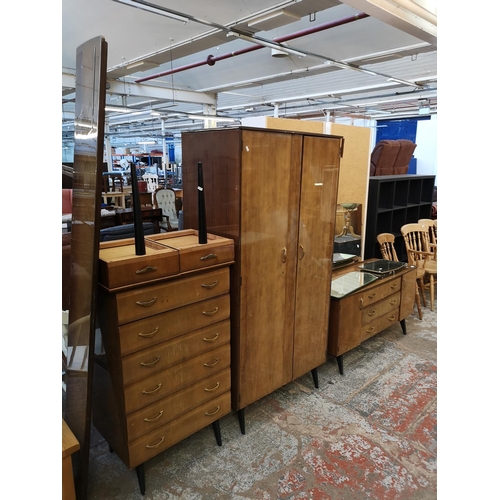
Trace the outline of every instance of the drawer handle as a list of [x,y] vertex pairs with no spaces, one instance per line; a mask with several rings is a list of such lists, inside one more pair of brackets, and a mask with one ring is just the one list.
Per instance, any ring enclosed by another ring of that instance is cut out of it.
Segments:
[[217,254],[211,253],[208,254],[202,257],[199,259],[203,261],[209,259],[217,258]]
[[149,333],[145,333],[139,332],[138,335],[143,338],[148,338],[152,337],[159,331],[159,327],[156,327],[153,331]]
[[216,307],[213,311],[203,311],[203,313],[204,315],[213,316],[218,312],[219,308],[220,307]]
[[373,327],[371,327],[367,329],[366,332],[369,333],[373,332],[375,328]]
[[215,333],[217,334],[212,338],[203,338],[203,341],[211,343],[215,342],[218,338],[219,337],[219,333]]
[[153,361],[149,362],[141,362],[140,365],[145,367],[149,367],[154,365],[160,360],[160,356],[157,356]]
[[219,362],[220,358],[217,358],[216,360],[211,363],[204,363],[204,366],[207,367],[212,367],[214,366]]
[[136,304],[143,307],[148,307],[152,305],[156,302],[157,298],[158,297],[152,297],[154,298],[149,301],[136,301]]
[[214,415],[220,410],[220,406],[217,406],[217,407],[214,411],[210,412],[205,412],[206,417],[207,416],[211,416]]
[[165,438],[164,435],[156,444],[150,445],[145,445],[145,447],[149,449],[156,448],[162,444]]
[[369,316],[373,316],[374,315],[376,311],[374,310],[372,310],[367,313]]
[[163,414],[164,413],[162,409],[155,417],[148,417],[144,418],[144,421],[147,422],[153,422],[158,420]]
[[162,386],[162,385],[160,382],[157,387],[154,389],[147,391],[149,390],[143,390],[142,393],[148,395],[156,393]]
[[390,305],[393,305],[397,304],[398,300],[397,302],[397,299],[393,299],[390,301]]
[[389,321],[393,321],[395,319],[395,315],[393,315],[388,318]]
[[211,388],[205,388],[204,390],[207,392],[212,392],[218,389],[220,385],[220,382],[217,382],[215,386]]
[[369,294],[368,297],[369,298],[371,299],[372,298],[376,297],[376,293],[371,293],[373,294]]
[[209,284],[201,284],[202,287],[205,288],[211,289],[215,287],[218,283],[218,280],[214,281],[213,283]]
[[141,274],[149,272],[155,272],[157,269],[157,267],[152,266],[148,266],[144,268],[136,271],[136,274]]
[[398,284],[397,281],[395,284],[394,282],[391,286],[390,284],[390,288],[395,289],[393,288],[397,288]]

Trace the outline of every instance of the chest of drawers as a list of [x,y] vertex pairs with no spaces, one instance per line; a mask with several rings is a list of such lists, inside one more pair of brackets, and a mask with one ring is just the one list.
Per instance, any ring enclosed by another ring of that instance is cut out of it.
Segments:
[[231,411],[229,266],[233,261],[233,241],[208,234],[208,244],[198,245],[196,231],[188,230],[146,237],[146,256],[135,256],[134,240],[122,240],[101,244],[98,301],[98,317],[103,349],[95,355],[93,399],[93,423],[127,467],[137,469],[141,491],[145,493],[144,462],[207,425],[212,424],[218,444],[221,444],[219,419]]
[[[358,291],[340,298],[331,297],[328,342],[328,353],[336,357],[340,373],[343,374],[343,361],[342,354],[358,346],[364,341],[387,328],[399,320],[404,334],[406,334],[405,318],[412,313],[414,305],[416,272],[416,268],[407,267],[388,277],[380,278],[363,287]],[[359,262],[334,272],[331,278],[336,278],[357,269]]]

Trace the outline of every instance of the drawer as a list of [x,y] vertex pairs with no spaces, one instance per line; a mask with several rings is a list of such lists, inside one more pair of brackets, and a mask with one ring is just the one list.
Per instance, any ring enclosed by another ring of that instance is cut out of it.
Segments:
[[149,235],[146,239],[153,240],[162,245],[177,249],[179,253],[180,273],[231,262],[234,260],[234,244],[233,240],[212,234],[207,234],[207,240],[206,244],[199,244],[198,232],[191,229],[180,231],[176,234],[170,233],[164,233]]
[[128,414],[159,400],[164,397],[188,386],[230,366],[230,343],[181,363],[130,385],[124,389],[124,393],[125,413]]
[[360,328],[360,343],[367,339],[391,326],[394,322],[399,321],[399,309],[395,309],[386,313],[369,323],[364,325]]
[[229,318],[230,314],[230,298],[227,294],[215,298],[193,304],[127,324],[119,327],[119,335],[121,354],[125,355],[155,345],[191,331],[201,329]]
[[165,282],[161,284],[145,286],[132,290],[116,293],[116,305],[119,324],[123,324],[170,310],[193,303],[224,294],[229,292],[229,268],[225,267],[214,271],[180,279]]
[[361,294],[360,307],[363,308],[375,303],[379,301],[401,289],[401,276],[395,279],[391,279],[385,283],[381,283],[377,286]]
[[[196,432],[231,412],[230,392],[229,391],[199,406],[164,425],[152,431],[129,444],[129,463],[127,464],[129,468],[134,468]],[[214,436],[214,447],[216,445]]]
[[230,390],[230,369],[228,368],[220,372],[175,393],[131,414],[127,418],[128,441],[130,442],[143,435],[148,433],[200,405]]
[[138,257],[135,253],[135,243],[130,239],[119,240],[101,243],[99,254],[99,283],[109,290],[160,279],[178,274],[180,270],[178,251],[168,248],[156,248],[146,247],[146,255]]
[[182,362],[227,343],[230,341],[230,321],[228,319],[209,327],[177,337],[174,339],[134,353],[122,358],[122,370],[123,384],[127,385],[147,377]]
[[362,310],[362,325],[368,324],[380,316],[394,309],[399,308],[400,300],[400,294],[401,293],[397,292],[382,300],[374,304],[370,305],[366,307]]

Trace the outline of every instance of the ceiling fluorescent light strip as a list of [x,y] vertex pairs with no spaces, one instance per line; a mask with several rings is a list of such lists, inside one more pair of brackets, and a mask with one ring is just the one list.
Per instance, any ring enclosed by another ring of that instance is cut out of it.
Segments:
[[141,0],[112,0],[122,4],[141,9],[142,10],[157,14],[179,21],[186,23],[190,20],[185,17],[162,8]]
[[209,120],[221,122],[234,122],[235,120],[236,119],[225,117],[221,117],[214,115],[202,115],[192,114],[188,114],[187,113],[186,118],[192,119],[205,120]]
[[288,54],[293,55],[300,57],[306,57],[306,53],[293,49],[287,47],[278,43],[268,41],[258,38],[231,31],[227,33],[227,36],[234,36],[253,43],[266,47],[288,53]]

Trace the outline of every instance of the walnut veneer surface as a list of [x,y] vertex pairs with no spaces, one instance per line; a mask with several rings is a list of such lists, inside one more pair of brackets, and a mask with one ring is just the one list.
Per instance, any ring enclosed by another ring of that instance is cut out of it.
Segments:
[[206,210],[207,230],[235,240],[235,262],[231,270],[231,318],[232,406],[239,410],[325,362],[327,340],[330,284],[339,169],[343,138],[334,136],[241,127],[234,129],[216,129],[185,133],[182,137],[183,155],[184,222],[189,227],[197,227],[197,163],[202,162]]
[[[339,366],[340,372],[343,373],[341,358],[342,354],[358,346],[364,341],[387,328],[399,320],[405,334],[406,332],[404,319],[413,312],[415,295],[416,268],[408,267],[386,277],[381,278],[363,287],[358,291],[341,298],[331,297],[330,319],[328,341],[328,353],[340,359]],[[358,270],[359,262],[338,270],[333,270],[332,279],[347,273]]]
[[230,334],[229,267],[233,260],[233,244],[232,240],[209,235],[207,245],[197,244],[197,231],[185,230],[170,234],[157,234],[146,238],[146,256],[136,256],[133,240],[121,240],[100,245],[101,285],[98,297],[98,315],[105,353],[96,356],[94,391],[94,425],[129,468],[134,468],[176,443],[230,412]]

